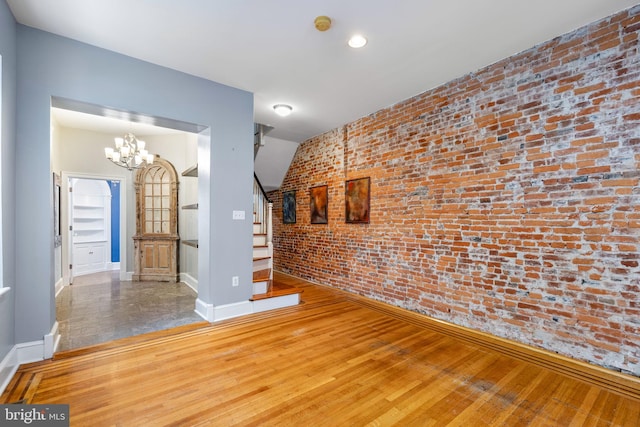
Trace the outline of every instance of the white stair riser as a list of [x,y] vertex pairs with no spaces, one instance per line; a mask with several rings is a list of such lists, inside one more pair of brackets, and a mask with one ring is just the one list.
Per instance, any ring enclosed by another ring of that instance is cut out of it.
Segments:
[[253,245],[256,246],[261,246],[266,245],[266,235],[258,235],[254,234],[253,237]]
[[293,294],[291,295],[287,295],[255,301],[253,301],[254,309],[255,313],[281,308],[292,306],[296,305],[300,303],[300,294]]
[[253,252],[253,257],[256,258],[262,257],[266,257],[270,256],[268,247],[255,247],[254,245]]
[[259,223],[254,223],[253,226],[253,233],[256,234],[264,233],[265,232],[261,231],[261,224]]
[[267,292],[268,286],[268,281],[261,281],[259,282],[254,282],[253,285],[253,293],[254,295],[263,294]]

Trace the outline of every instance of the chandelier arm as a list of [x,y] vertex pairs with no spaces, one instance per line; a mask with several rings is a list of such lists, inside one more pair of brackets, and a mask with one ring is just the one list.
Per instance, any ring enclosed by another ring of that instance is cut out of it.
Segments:
[[[108,147],[105,150],[105,156],[113,163],[118,166],[131,170],[140,168],[153,163],[154,155],[149,153],[144,149],[145,145],[144,141],[139,141],[133,133],[126,133],[123,138],[116,138],[116,146],[115,150]],[[117,160],[114,159],[115,156]]]

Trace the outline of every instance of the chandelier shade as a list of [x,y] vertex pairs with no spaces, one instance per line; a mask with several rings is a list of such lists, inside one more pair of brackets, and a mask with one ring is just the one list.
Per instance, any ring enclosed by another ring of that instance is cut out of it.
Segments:
[[115,137],[115,147],[104,147],[105,157],[118,166],[131,170],[152,164],[155,156],[149,153],[145,148],[146,144],[145,141],[137,139],[132,133],[127,133],[122,137]]

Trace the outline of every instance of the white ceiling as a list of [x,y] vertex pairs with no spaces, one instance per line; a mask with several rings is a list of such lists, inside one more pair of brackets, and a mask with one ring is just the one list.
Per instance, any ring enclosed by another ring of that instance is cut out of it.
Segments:
[[[19,23],[255,93],[255,121],[273,126],[272,137],[299,142],[369,114],[562,34],[636,4],[634,0],[317,0],[6,0]],[[347,38],[354,32],[362,32],[370,42],[363,49],[355,50],[347,46]],[[329,15],[334,25],[326,32],[316,31],[313,21],[317,15]],[[277,117],[271,108],[276,102],[293,105],[294,113],[286,118]]]

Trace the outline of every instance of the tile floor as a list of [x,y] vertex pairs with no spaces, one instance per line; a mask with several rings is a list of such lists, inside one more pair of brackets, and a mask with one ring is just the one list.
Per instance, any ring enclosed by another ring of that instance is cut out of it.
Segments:
[[57,351],[71,350],[112,340],[202,321],[204,320],[194,311],[197,294],[194,290],[182,283],[142,282],[120,281],[118,271],[79,276],[75,278],[73,285],[65,287],[56,298],[56,312],[61,338]]

